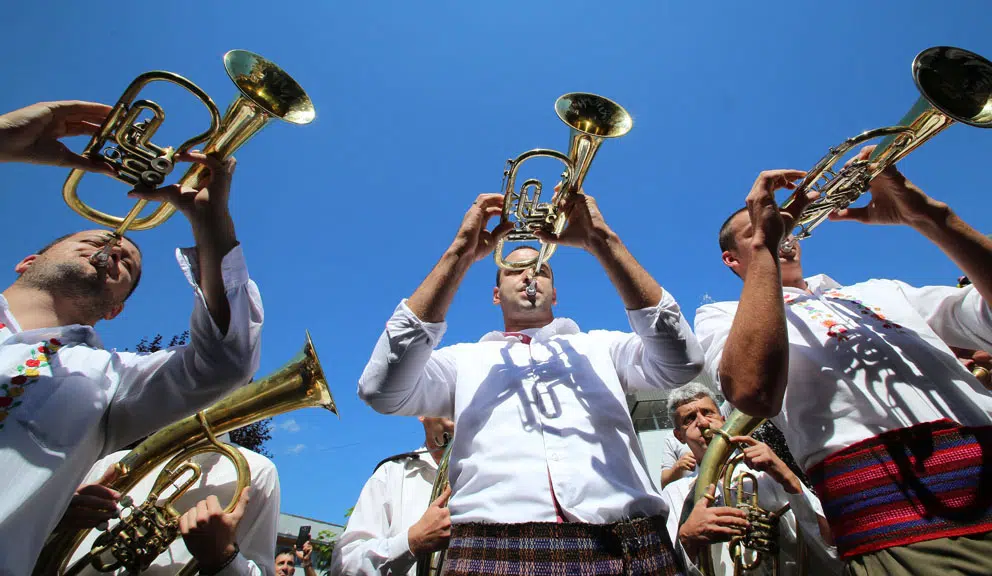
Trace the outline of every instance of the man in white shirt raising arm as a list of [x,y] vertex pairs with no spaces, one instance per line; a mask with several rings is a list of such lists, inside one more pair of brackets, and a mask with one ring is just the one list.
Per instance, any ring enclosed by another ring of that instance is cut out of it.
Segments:
[[[674,298],[641,267],[604,220],[592,198],[578,193],[566,208],[569,225],[555,241],[587,250],[600,262],[625,305],[633,333],[606,331],[581,332],[573,320],[554,317],[552,309],[557,297],[551,269],[546,264],[535,278],[533,268],[520,271],[498,271],[491,301],[502,308],[504,329],[488,333],[478,342],[436,349],[445,329],[444,316],[468,267],[489,255],[507,225],[486,231],[486,221],[502,212],[503,195],[482,194],[468,211],[452,244],[414,294],[396,307],[360,380],[358,395],[380,413],[453,417],[456,427],[450,464],[452,534],[445,565],[445,574],[544,573],[564,565],[598,568],[600,574],[677,574],[673,549],[664,527],[665,506],[651,481],[625,402],[625,394],[644,387],[673,388],[691,380],[701,369],[702,353]],[[518,262],[534,257],[537,251],[527,248],[510,252],[505,258]]]
[[350,516],[345,530],[335,542],[330,573],[352,576],[416,575],[417,557],[447,547],[451,527],[450,512],[446,505],[450,489],[444,491],[433,503],[430,499],[445,445],[454,434],[454,422],[446,418],[421,418],[425,431],[425,445],[420,449],[388,458],[379,464],[364,487]]
[[[852,574],[992,574],[992,468],[986,455],[992,453],[992,396],[956,358],[948,346],[992,350],[992,241],[963,222],[947,205],[929,197],[892,167],[872,180],[868,206],[838,211],[831,219],[911,226],[941,248],[974,282],[967,288],[933,286],[917,288],[898,281],[872,280],[844,287],[824,275],[803,277],[798,246],[792,254],[780,251],[780,243],[796,215],[780,213],[773,194],[804,174],[794,170],[762,171],[747,198],[746,208],[732,215],[720,229],[723,262],[745,281],[740,301],[706,304],[697,311],[695,328],[706,353],[707,367],[730,402],[747,414],[771,418],[783,432],[797,461],[807,472],[821,500],[837,549]],[[866,159],[874,147],[867,147],[858,156]]]
[[[195,293],[189,345],[143,354],[104,350],[93,325],[118,316],[141,274],[141,252],[126,238],[113,247],[105,266],[91,258],[106,245],[106,229],[69,234],[16,264],[17,280],[0,295],[0,471],[0,489],[6,495],[0,502],[0,574],[21,576],[30,573],[39,552],[91,465],[103,455],[211,404],[250,379],[257,368],[263,311],[257,288],[249,278],[227,204],[234,159],[222,162],[193,151],[182,159],[209,167],[210,177],[199,189],[180,189],[175,185],[131,195],[171,203],[190,221],[197,248],[177,252],[177,258]],[[21,161],[106,171],[108,167],[70,153],[58,138],[94,132],[111,108],[106,105],[82,102],[52,102],[37,104],[0,116],[0,161]],[[205,573],[220,567],[200,566]]]

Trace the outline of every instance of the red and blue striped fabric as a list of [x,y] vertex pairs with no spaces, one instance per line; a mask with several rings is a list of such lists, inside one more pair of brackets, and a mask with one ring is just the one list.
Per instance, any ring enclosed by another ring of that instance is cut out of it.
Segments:
[[862,554],[923,541],[992,531],[992,426],[964,427],[949,420],[940,420],[884,433],[832,454],[809,470],[809,476],[820,498],[841,558],[846,559]]

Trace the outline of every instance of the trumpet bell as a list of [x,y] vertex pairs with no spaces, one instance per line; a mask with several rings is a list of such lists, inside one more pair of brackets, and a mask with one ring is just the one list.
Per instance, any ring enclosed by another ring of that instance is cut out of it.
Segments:
[[979,55],[969,51],[953,47],[940,46],[926,49],[915,58],[913,64],[913,77],[917,87],[926,100],[938,110],[955,121],[977,127],[985,128],[992,127],[992,62]]
[[[230,156],[272,119],[279,119],[294,124],[307,124],[315,118],[315,109],[309,96],[292,77],[269,60],[245,50],[231,50],[224,55],[225,70],[240,92],[222,118],[210,97],[191,81],[170,72],[155,71],[142,74],[132,82],[109,114],[107,120],[83,151],[83,155],[91,157],[102,155],[114,166],[116,179],[132,186],[159,187],[174,168],[174,157],[205,141],[203,152],[221,160]],[[156,146],[150,140],[164,120],[164,110],[154,102],[136,99],[144,86],[152,82],[166,82],[178,85],[193,94],[208,110],[212,122],[207,130],[175,148]],[[139,200],[124,217],[116,216],[93,208],[79,198],[77,188],[86,172],[77,168],[71,171],[63,187],[63,197],[68,206],[85,218],[112,229],[118,239],[127,231],[147,230],[166,222],[176,210],[172,204],[163,203],[147,216],[140,216],[147,202]],[[177,183],[182,186],[196,186],[205,176],[207,168],[193,164]],[[151,112],[151,120],[138,121],[141,111]]]
[[633,120],[630,114],[621,106],[612,100],[598,95],[587,93],[568,93],[558,98],[555,103],[555,110],[560,119],[572,129],[589,135],[604,138],[612,138],[624,136],[632,129]]
[[299,84],[289,75],[276,65],[257,54],[244,50],[231,50],[224,55],[224,66],[229,76],[243,95],[269,115],[293,124],[304,125],[313,121],[315,117],[315,109],[310,98]]

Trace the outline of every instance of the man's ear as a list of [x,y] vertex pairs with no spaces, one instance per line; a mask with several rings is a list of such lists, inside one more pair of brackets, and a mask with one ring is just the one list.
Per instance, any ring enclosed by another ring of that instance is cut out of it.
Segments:
[[16,264],[14,270],[19,275],[24,273],[33,263],[38,257],[35,253],[26,257]]
[[552,292],[552,305],[556,305],[557,303],[557,292],[556,288],[553,287]]
[[501,302],[499,292],[499,288],[500,287],[496,286],[493,289],[493,304],[498,306]]
[[722,253],[722,260],[725,265],[731,269],[736,271],[736,267],[739,267],[740,262],[737,256],[733,251],[727,250]]
[[677,440],[684,444],[686,443],[683,432],[682,432],[680,428],[676,427],[673,431],[673,434]]

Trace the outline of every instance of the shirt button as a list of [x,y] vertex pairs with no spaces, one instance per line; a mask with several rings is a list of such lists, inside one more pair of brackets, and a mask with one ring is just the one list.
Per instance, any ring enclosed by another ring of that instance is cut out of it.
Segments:
[[557,453],[551,453],[550,458],[554,461],[558,461],[559,459],[559,457]]

